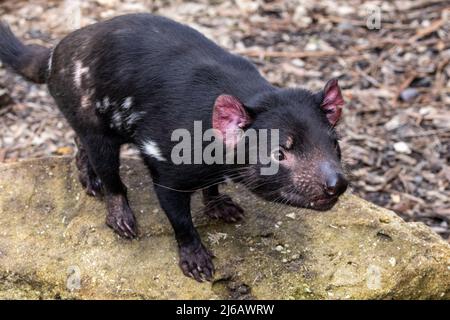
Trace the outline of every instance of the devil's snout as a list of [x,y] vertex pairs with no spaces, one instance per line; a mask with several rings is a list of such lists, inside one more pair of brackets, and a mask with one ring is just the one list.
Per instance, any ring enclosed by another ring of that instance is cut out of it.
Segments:
[[341,170],[337,169],[332,165],[327,162],[321,165],[322,175],[324,179],[324,190],[327,195],[331,197],[336,197],[344,193],[348,186],[348,182]]
[[325,192],[330,196],[338,196],[345,192],[347,188],[348,184],[348,183],[344,176],[340,173],[334,172],[335,173],[328,176],[327,175],[325,187]]

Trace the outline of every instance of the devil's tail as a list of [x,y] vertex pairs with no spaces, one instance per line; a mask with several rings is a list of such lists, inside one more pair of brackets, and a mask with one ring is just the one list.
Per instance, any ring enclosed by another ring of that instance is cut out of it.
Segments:
[[48,77],[51,54],[51,50],[42,46],[36,45],[25,45],[14,35],[9,27],[1,21],[0,24],[0,60],[6,65],[12,68],[16,72],[28,80],[37,83],[46,83]]

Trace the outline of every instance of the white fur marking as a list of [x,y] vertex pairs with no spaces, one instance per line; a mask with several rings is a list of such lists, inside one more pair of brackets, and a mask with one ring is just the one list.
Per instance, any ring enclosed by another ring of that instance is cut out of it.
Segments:
[[155,142],[151,140],[147,140],[147,141],[143,143],[142,148],[145,154],[151,156],[160,161],[166,161],[166,159],[162,156],[161,151],[156,143],[157,142]]
[[89,72],[89,68],[87,67],[83,67],[82,62],[83,61],[77,60],[75,63],[74,77],[74,81],[77,88],[80,88],[81,86],[82,78],[83,74],[85,74]]
[[110,105],[110,102],[109,97],[105,96],[103,99],[103,107],[106,109],[108,109]]
[[140,111],[142,112],[137,112],[129,114],[125,119],[126,128],[129,129],[138,121],[142,118],[145,113],[146,112]]
[[131,108],[133,102],[133,98],[131,97],[127,97],[123,103],[122,104],[122,109],[127,110]]
[[82,95],[81,100],[81,108],[88,108],[90,105],[90,96],[86,95]]
[[108,110],[108,106],[102,105],[104,104],[100,101],[97,101],[96,104],[96,108],[99,113],[106,113]]
[[84,94],[81,97],[81,108],[88,108],[92,106],[92,96],[94,95],[95,91],[94,89],[88,89],[90,90],[86,90]]
[[112,116],[112,122],[113,126],[117,128],[118,129],[120,129],[122,120],[121,115],[119,112],[114,112]]
[[49,59],[48,64],[48,74],[50,75],[52,67],[53,51],[54,50],[51,50]]

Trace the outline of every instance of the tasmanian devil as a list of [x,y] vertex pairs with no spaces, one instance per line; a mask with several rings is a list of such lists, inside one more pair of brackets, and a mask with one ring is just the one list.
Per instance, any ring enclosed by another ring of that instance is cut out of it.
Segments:
[[[303,89],[285,89],[274,86],[264,79],[252,63],[223,49],[192,28],[162,17],[146,14],[134,14],[121,16],[85,27],[68,35],[52,50],[36,45],[25,45],[17,39],[6,25],[0,24],[0,59],[23,77],[36,83],[46,83],[60,110],[76,133],[78,150],[76,160],[81,183],[89,195],[105,199],[107,210],[106,223],[120,235],[127,238],[137,237],[137,223],[128,202],[126,189],[119,175],[119,153],[122,144],[131,143],[137,146],[151,174],[158,199],[174,230],[179,249],[180,266],[184,274],[200,281],[204,279],[211,280],[214,272],[211,252],[203,245],[191,219],[190,201],[193,191],[202,189],[206,214],[230,223],[242,218],[243,210],[227,196],[219,193],[218,186],[228,177],[247,186],[254,193],[267,200],[318,210],[326,210],[332,207],[347,187],[347,181],[342,171],[340,150],[335,130],[344,102],[336,79],[327,82],[323,90],[314,93]],[[267,158],[280,165],[275,174],[262,174],[263,163],[259,160],[250,164],[248,150],[244,162],[182,163],[173,161],[172,152],[177,143],[171,134],[180,128],[194,135],[195,122],[202,124],[202,132],[213,129],[218,140],[228,150],[236,149],[242,139],[242,133],[251,130],[278,129],[279,144],[275,150],[268,150]]]

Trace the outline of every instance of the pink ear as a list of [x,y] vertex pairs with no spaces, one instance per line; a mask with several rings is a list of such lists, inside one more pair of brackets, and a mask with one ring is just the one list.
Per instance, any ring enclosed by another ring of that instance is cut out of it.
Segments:
[[342,107],[344,104],[344,100],[342,96],[340,88],[338,84],[338,79],[333,79],[328,81],[323,91],[323,100],[321,104],[321,107],[325,112],[329,122],[333,127],[339,121],[342,111]]
[[212,124],[213,128],[220,132],[226,145],[235,145],[239,136],[239,129],[243,129],[251,123],[251,118],[240,101],[236,98],[230,95],[223,94],[218,97],[215,102],[213,111]]

